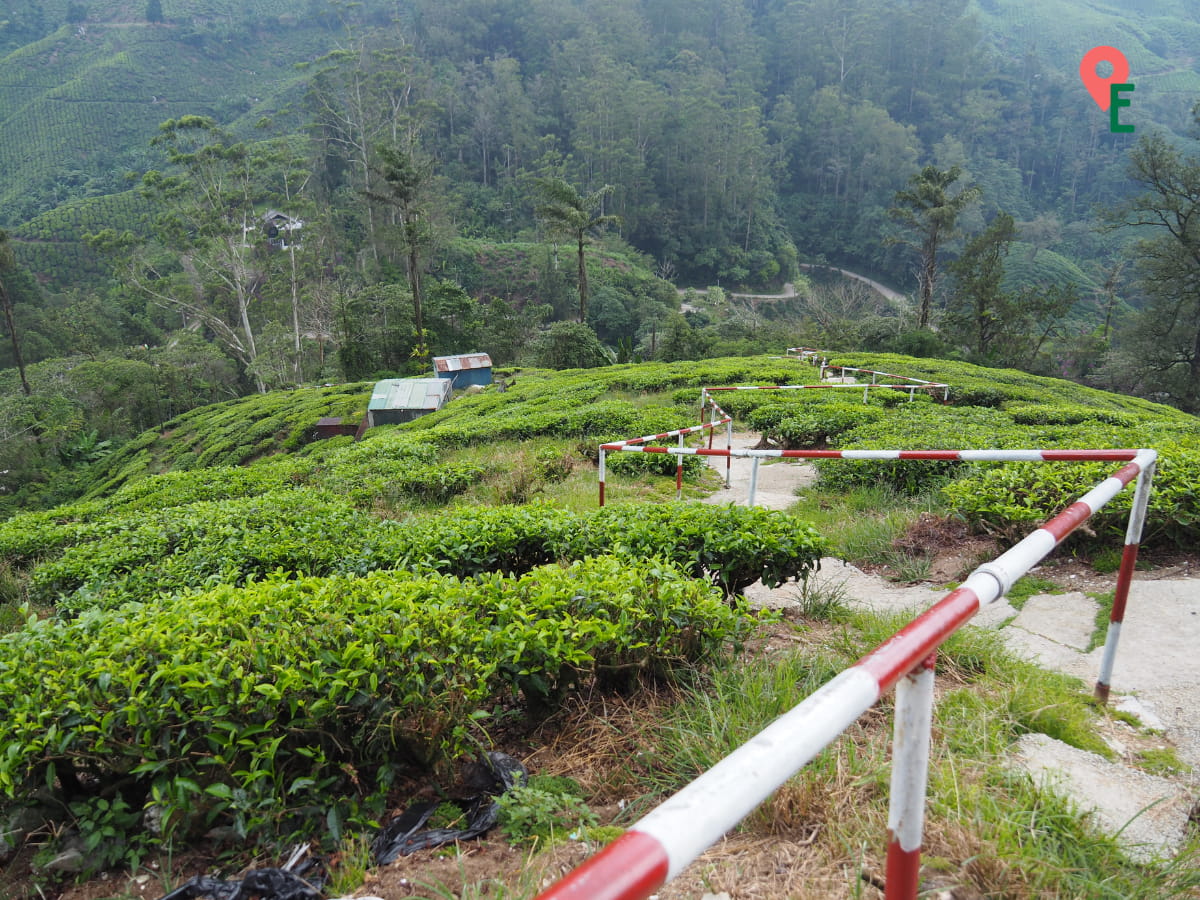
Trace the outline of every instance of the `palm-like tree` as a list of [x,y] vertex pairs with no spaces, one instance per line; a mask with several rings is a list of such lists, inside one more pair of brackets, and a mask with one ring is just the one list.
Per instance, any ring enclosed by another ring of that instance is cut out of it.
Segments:
[[599,213],[605,197],[613,191],[613,185],[605,185],[592,193],[582,194],[561,177],[539,178],[535,183],[541,200],[535,209],[535,216],[552,234],[575,241],[577,245],[579,306],[579,323],[586,323],[588,296],[588,286],[585,259],[585,248],[591,232],[621,221],[618,216]]
[[903,243],[916,249],[920,258],[919,278],[920,286],[919,328],[928,328],[933,295],[937,277],[937,253],[940,246],[954,236],[956,222],[960,213],[981,194],[978,186],[970,186],[955,194],[950,190],[962,173],[960,167],[954,166],[944,171],[932,166],[927,166],[909,179],[909,188],[895,193],[894,204],[887,213],[911,234],[910,238],[899,237],[888,240],[892,243]]

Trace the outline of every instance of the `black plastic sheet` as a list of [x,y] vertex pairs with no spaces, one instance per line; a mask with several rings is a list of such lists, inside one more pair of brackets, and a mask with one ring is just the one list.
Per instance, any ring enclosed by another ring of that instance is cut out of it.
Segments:
[[488,783],[482,787],[481,793],[465,799],[451,801],[463,811],[466,820],[463,827],[427,829],[423,827],[441,803],[436,801],[417,804],[393,819],[384,827],[372,842],[371,849],[378,865],[386,865],[403,855],[481,836],[497,824],[500,809],[495,797],[527,782],[528,772],[519,760],[500,752],[489,752],[483,757]]
[[298,875],[283,869],[268,868],[249,871],[241,880],[228,881],[200,876],[195,877],[160,899],[163,900],[199,900],[204,897],[213,900],[285,900],[322,900],[323,893]]

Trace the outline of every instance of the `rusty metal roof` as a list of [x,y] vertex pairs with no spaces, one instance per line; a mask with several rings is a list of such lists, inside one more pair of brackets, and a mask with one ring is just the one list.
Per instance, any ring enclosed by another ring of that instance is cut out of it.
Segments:
[[437,357],[433,357],[434,371],[441,373],[475,369],[492,368],[492,362],[489,355],[485,353],[472,353],[460,355]]

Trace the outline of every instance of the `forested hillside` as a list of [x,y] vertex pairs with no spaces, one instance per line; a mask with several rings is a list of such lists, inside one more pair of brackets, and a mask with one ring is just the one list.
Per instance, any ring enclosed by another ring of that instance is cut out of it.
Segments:
[[[613,184],[612,210],[623,217],[622,234],[640,249],[697,279],[763,284],[799,252],[906,275],[904,263],[879,240],[885,208],[919,161],[962,165],[984,189],[985,205],[1031,220],[1041,212],[1067,224],[1087,221],[1091,204],[1111,202],[1124,191],[1121,153],[1131,139],[1105,132],[1076,76],[1081,50],[1102,42],[1124,47],[1141,89],[1134,120],[1184,131],[1190,94],[1200,83],[1190,64],[1200,46],[1200,24],[1186,4],[1140,17],[1071,2],[1033,5],[989,0],[975,9],[960,0],[924,0],[904,4],[796,2],[680,4],[416,3],[364,5],[353,22],[311,3],[308,16],[280,4],[165,3],[160,21],[148,21],[141,4],[18,4],[3,33],[12,49],[0,64],[1,161],[9,176],[0,194],[0,224],[15,230],[68,201],[120,191],[125,170],[144,171],[158,164],[147,144],[159,122],[184,114],[203,114],[244,135],[265,115],[279,128],[300,130],[320,107],[297,103],[313,71],[292,69],[336,48],[359,54],[359,63],[403,88],[388,105],[387,86],[375,78],[373,120],[354,123],[369,140],[386,133],[385,121],[419,107],[424,142],[459,205],[454,224],[467,234],[506,238],[533,224],[522,176],[556,170],[583,184]],[[343,145],[317,172],[330,189],[354,184],[353,163]],[[23,237],[42,240],[80,234],[70,221],[31,224]],[[1094,239],[1076,230],[1060,238],[1072,256],[1095,258]]]
[[[279,386],[426,371],[430,354],[484,349],[499,363],[581,364],[760,352],[801,341],[831,348],[917,352],[1055,373],[1200,409],[1200,308],[1188,284],[1187,245],[1154,244],[1154,204],[1190,172],[1189,115],[1200,47],[1200,14],[1187,3],[1150,3],[1138,11],[1070,0],[1034,5],[1008,0],[854,0],[624,0],[620,2],[417,0],[340,5],[177,0],[39,3],[18,0],[0,18],[0,282],[8,308],[0,366],[16,366],[0,415],[13,487],[57,462],[61,448],[121,441],[192,404]],[[1135,135],[1113,134],[1077,77],[1081,53],[1101,42],[1124,48],[1133,69]],[[887,300],[811,265],[833,264],[874,276],[912,295],[912,302]],[[139,403],[89,399],[106,380],[147,394]],[[676,286],[720,287],[700,298],[679,296]],[[113,377],[74,373],[85,362]]]

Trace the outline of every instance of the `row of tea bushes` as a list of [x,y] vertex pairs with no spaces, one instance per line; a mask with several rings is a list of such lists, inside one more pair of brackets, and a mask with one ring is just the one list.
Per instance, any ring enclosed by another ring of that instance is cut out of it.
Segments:
[[[521,440],[539,436],[556,436],[597,443],[678,428],[691,416],[668,405],[646,411],[643,396],[662,393],[670,404],[670,392],[688,387],[688,405],[694,405],[702,385],[747,383],[782,384],[815,380],[817,370],[794,360],[757,357],[706,360],[672,363],[644,363],[565,372],[534,370],[505,371],[508,390],[459,395],[451,404],[400,429],[415,440],[443,448],[462,447],[508,439]],[[302,450],[318,418],[338,415],[357,422],[364,413],[372,389],[369,382],[259,394],[191,410],[125,444],[91,473],[89,497],[101,496],[160,472],[240,465],[277,453]],[[616,395],[637,395],[637,402]]]
[[[1115,464],[1013,463],[985,468],[976,468],[963,478],[943,486],[942,493],[959,513],[979,528],[1011,537],[1021,536],[1073,502],[1119,468]],[[1193,549],[1200,538],[1200,435],[1151,441],[1160,454],[1141,543],[1148,545],[1168,544]],[[1122,544],[1134,493],[1129,488],[1118,495],[1089,520],[1089,528],[1112,547]]]
[[[1154,448],[1161,454],[1145,534],[1145,543],[1193,544],[1200,539],[1200,420],[1166,406],[1011,370],[993,370],[962,363],[873,354],[839,354],[835,362],[947,382],[952,386],[948,406],[919,395],[911,402],[882,404],[883,392],[872,392],[866,405],[821,392],[749,392],[745,418],[752,427],[785,448],[885,449]],[[982,529],[1015,538],[1060,511],[1112,472],[1113,466],[1070,464],[973,464],[932,461],[873,461],[819,460],[822,487],[833,492],[880,485],[911,495],[940,489],[954,511]],[[1132,494],[1129,490],[1115,498],[1090,524],[1111,539],[1123,534]]]
[[95,798],[118,791],[135,806],[150,798],[159,806],[166,827],[179,833],[229,823],[241,834],[261,838],[353,814],[362,795],[378,799],[401,764],[434,764],[470,750],[491,708],[519,698],[542,709],[567,693],[703,660],[741,637],[746,615],[726,604],[719,591],[664,560],[597,558],[535,569],[519,577],[492,573],[465,580],[433,573],[377,572],[369,575],[289,579],[280,577],[111,610],[90,610],[73,619],[31,620],[23,630],[0,637],[0,689],[6,712],[0,719],[0,794],[19,803],[50,784]]
[[105,520],[94,526],[59,526],[77,543],[63,548],[60,556],[33,567],[30,580],[31,596],[67,612],[152,600],[165,593],[225,584],[237,584],[278,571],[294,575],[361,574],[380,569],[417,569],[466,577],[489,572],[522,573],[545,563],[613,553],[630,561],[660,556],[733,595],[760,578],[770,586],[812,573],[825,549],[825,541],[807,525],[783,513],[768,510],[672,503],[655,506],[611,506],[584,515],[544,506],[476,508],[469,517],[450,515],[414,516],[402,521],[380,520],[340,500],[293,489],[234,501],[210,502]]

